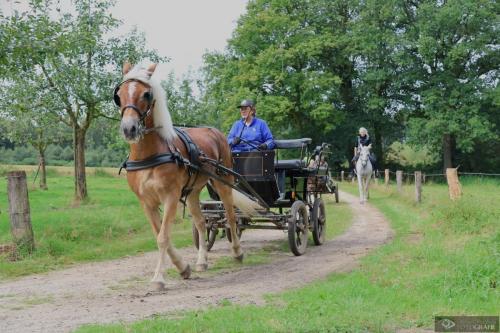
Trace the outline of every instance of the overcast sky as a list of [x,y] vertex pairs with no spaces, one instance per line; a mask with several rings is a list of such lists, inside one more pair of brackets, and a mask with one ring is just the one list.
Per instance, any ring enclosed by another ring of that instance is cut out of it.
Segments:
[[136,25],[138,29],[145,32],[148,46],[157,49],[160,54],[171,58],[170,63],[159,67],[162,79],[171,70],[175,71],[177,77],[187,72],[190,66],[194,71],[202,65],[202,56],[206,50],[223,50],[235,27],[239,16],[244,13],[247,0],[118,0],[115,8],[112,12],[114,16],[124,21],[124,30],[130,30],[132,26]]
[[[156,49],[160,54],[171,58],[170,63],[160,65],[156,74],[162,79],[166,78],[169,71],[173,70],[178,78],[190,69],[197,70],[202,65],[202,56],[205,51],[223,50],[235,27],[239,16],[244,13],[247,0],[117,0],[115,8],[111,10],[113,15],[124,22],[118,34],[123,34],[132,29],[134,25],[141,31],[145,32],[148,47]],[[12,8],[26,8],[27,0],[0,0],[0,7],[7,16]],[[71,4],[71,0],[59,0],[63,3]]]

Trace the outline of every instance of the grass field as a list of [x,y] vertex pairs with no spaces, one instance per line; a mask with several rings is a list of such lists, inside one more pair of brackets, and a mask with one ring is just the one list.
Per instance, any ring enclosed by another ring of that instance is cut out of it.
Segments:
[[[464,184],[464,197],[460,200],[452,203],[447,197],[447,188],[442,185],[424,186],[422,205],[413,203],[413,188],[407,187],[403,195],[398,195],[393,188],[377,187],[372,191],[371,203],[381,210],[390,221],[396,235],[392,242],[382,247],[363,259],[359,268],[349,274],[332,274],[326,281],[319,281],[306,287],[276,295],[269,296],[265,306],[237,306],[229,303],[205,310],[185,312],[172,317],[162,316],[130,324],[102,325],[81,327],[77,332],[298,332],[394,332],[399,329],[432,328],[435,315],[498,315],[500,311],[498,284],[500,277],[500,204],[500,183],[492,181],[469,181]],[[342,184],[340,188],[356,194],[356,188],[349,184]]]
[[[88,189],[91,199],[79,206],[73,206],[74,183],[73,178],[66,173],[69,168],[59,167],[48,169],[48,191],[39,190],[33,182],[34,172],[28,172],[29,195],[31,216],[37,250],[31,255],[24,255],[20,261],[11,261],[7,255],[0,256],[0,279],[9,278],[56,269],[80,262],[110,259],[156,249],[156,243],[151,229],[135,196],[129,189],[125,178],[112,176],[101,169],[91,171],[88,177]],[[11,242],[5,176],[0,176],[0,245]],[[191,245],[191,223],[177,223],[174,228],[174,244],[179,247]],[[179,217],[178,222],[183,221]]]
[[[88,188],[90,199],[77,207],[73,205],[74,186],[71,167],[50,167],[48,171],[48,191],[39,190],[33,182],[36,166],[15,166],[16,169],[27,170],[31,216],[37,250],[31,255],[24,254],[18,261],[11,260],[8,254],[0,254],[0,279],[10,278],[57,269],[81,262],[96,261],[122,257],[156,249],[156,243],[150,226],[143,213],[135,196],[129,189],[125,178],[113,176],[117,174],[117,169],[88,168]],[[13,167],[0,167],[0,244],[7,244],[11,242],[5,172]],[[327,237],[332,238],[346,229],[351,219],[351,212],[346,204],[337,205],[334,210],[328,208],[333,202],[327,199],[327,220],[333,222],[327,229]],[[191,225],[188,216],[183,220],[180,211],[174,229],[173,239],[176,247],[192,246]],[[245,265],[262,263],[271,258],[265,252],[257,251],[245,260]],[[237,267],[233,260],[222,259],[211,270],[229,270]],[[288,242],[277,242],[273,248],[277,251],[289,252]],[[202,199],[208,199],[207,193],[202,193]]]

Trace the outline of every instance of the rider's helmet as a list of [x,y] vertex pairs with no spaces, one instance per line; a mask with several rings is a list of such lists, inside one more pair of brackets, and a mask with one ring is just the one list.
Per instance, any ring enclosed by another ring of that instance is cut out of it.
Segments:
[[255,106],[255,102],[253,100],[247,99],[243,99],[238,107],[238,108],[245,107],[250,107],[254,115],[256,114]]
[[255,108],[255,104],[253,100],[247,99],[243,99],[245,100],[242,100],[239,106],[238,107],[238,108],[242,107],[246,107],[248,106],[253,108],[254,106]]
[[359,134],[360,136],[364,136],[368,135],[368,132],[366,128],[362,127],[361,126],[359,130]]

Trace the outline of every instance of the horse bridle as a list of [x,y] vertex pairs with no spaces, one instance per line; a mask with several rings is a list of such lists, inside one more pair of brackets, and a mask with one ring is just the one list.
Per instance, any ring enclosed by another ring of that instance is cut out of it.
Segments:
[[[153,94],[150,85],[140,80],[136,79],[128,79],[123,81],[116,86],[114,90],[113,95],[114,102],[116,106],[120,107],[121,114],[121,118],[123,118],[124,111],[128,109],[132,109],[138,114],[141,125],[145,128],[145,120],[150,114],[154,106],[155,102]],[[148,104],[147,110],[143,113],[135,104],[128,104],[121,108],[121,102],[119,97],[118,92],[121,86],[128,82],[139,82],[149,87],[148,96],[147,100]]]

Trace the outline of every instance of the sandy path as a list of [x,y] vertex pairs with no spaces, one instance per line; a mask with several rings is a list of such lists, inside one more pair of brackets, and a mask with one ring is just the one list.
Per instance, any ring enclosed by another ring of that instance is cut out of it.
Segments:
[[[359,205],[357,197],[341,192],[341,199],[350,205],[354,214],[353,224],[344,234],[318,247],[308,247],[305,255],[297,258],[290,253],[280,253],[272,263],[242,268],[235,271],[216,274],[210,272],[210,263],[222,256],[230,256],[227,241],[218,240],[209,255],[209,271],[205,273],[194,273],[190,280],[168,277],[165,291],[153,292],[149,283],[156,263],[156,253],[152,253],[104,262],[85,264],[59,271],[25,277],[21,279],[0,284],[0,332],[68,332],[83,324],[138,320],[156,314],[187,309],[194,309],[221,302],[226,299],[239,304],[262,304],[264,294],[295,288],[324,277],[333,272],[345,272],[353,269],[360,258],[392,238],[392,231],[387,221],[379,211],[369,205]],[[255,230],[242,233],[242,243],[243,249],[260,248],[270,241],[287,238],[283,231],[265,230]],[[197,255],[192,247],[180,250],[183,256],[193,266]]]

